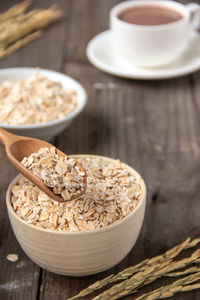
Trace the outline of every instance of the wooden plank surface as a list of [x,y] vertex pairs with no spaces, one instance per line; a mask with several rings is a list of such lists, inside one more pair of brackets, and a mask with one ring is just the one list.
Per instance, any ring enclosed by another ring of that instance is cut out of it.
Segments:
[[[5,204],[5,194],[8,183],[16,173],[13,167],[8,163],[2,145],[0,149],[0,191],[1,199],[0,222],[0,300],[30,300],[51,300],[55,299],[64,300],[78,292],[89,284],[112,273],[138,262],[145,258],[156,255],[182,241],[189,236],[195,237],[200,236],[200,126],[200,72],[181,78],[162,81],[140,81],[123,79],[108,75],[96,69],[89,64],[85,55],[85,48],[89,40],[96,34],[108,28],[108,17],[110,8],[120,1],[108,0],[63,0],[57,1],[64,14],[63,21],[49,28],[43,37],[4,60],[0,62],[0,68],[18,66],[38,66],[61,71],[79,80],[87,90],[88,96],[88,103],[85,110],[68,129],[56,138],[56,144],[59,148],[67,153],[87,153],[104,155],[119,158],[137,169],[145,179],[148,187],[148,196],[146,213],[143,227],[139,238],[135,246],[127,257],[115,267],[103,273],[83,278],[73,278],[57,275],[40,269],[26,257],[14,238],[8,219]],[[200,300],[200,290],[174,296],[174,300]],[[18,253],[20,260],[16,263],[9,263],[5,257],[10,253]],[[38,0],[34,5],[38,7],[49,7],[52,1]],[[0,11],[7,8],[17,1],[0,1]],[[150,288],[155,288],[168,282],[166,278],[152,284]],[[123,299],[133,299],[132,295]],[[96,89],[101,82],[101,89]],[[149,286],[142,290],[147,291]]]

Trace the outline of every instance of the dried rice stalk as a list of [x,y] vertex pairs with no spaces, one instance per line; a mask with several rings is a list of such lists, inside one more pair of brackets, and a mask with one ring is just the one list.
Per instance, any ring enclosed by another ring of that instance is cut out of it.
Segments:
[[[162,276],[169,277],[176,277],[181,276],[187,274],[195,273],[199,271],[199,268],[197,267],[192,267],[190,268],[189,268],[183,271],[177,272],[173,272],[165,274]],[[154,276],[153,278],[150,278],[143,283],[140,287],[142,287],[149,284],[154,281],[155,281],[155,280]],[[130,293],[130,294],[134,292],[134,293],[138,291],[134,291]]]
[[32,11],[26,14],[21,15],[14,17],[11,18],[4,21],[5,22],[0,22],[0,35],[2,31],[8,30],[8,26],[16,25],[16,26],[23,22],[24,22],[29,18],[40,11],[41,10],[32,10]]
[[195,273],[199,271],[200,271],[200,269],[198,267],[194,266],[195,267],[191,267],[183,271],[177,272],[172,272],[165,275],[168,277],[176,277],[181,276],[187,274]]
[[94,298],[94,300],[109,300],[118,299],[126,295],[133,293],[136,289],[137,288],[149,283],[166,274],[178,269],[183,268],[192,263],[199,263],[200,261],[200,249],[196,251],[189,257],[179,261],[173,261],[167,264],[166,263],[166,262],[158,264],[156,264],[144,270],[137,273],[128,279],[120,283],[115,285],[109,289]]
[[26,36],[27,35],[31,34],[35,31],[42,29],[46,27],[51,23],[61,17],[61,11],[55,8],[53,5],[50,9],[46,10],[41,10],[37,12],[39,13],[34,14],[29,18],[22,23],[17,24],[13,24],[11,23],[9,27],[0,35],[0,44],[4,47],[6,47],[18,40]]
[[136,300],[152,300],[166,298],[171,297],[176,293],[188,291],[200,288],[200,283],[199,283],[192,285],[188,285],[190,284],[199,280],[200,280],[200,272],[187,276],[174,282],[173,283],[166,286],[161,287],[153,291],[142,295],[135,299]]
[[10,18],[17,16],[24,13],[28,8],[31,4],[31,1],[27,0],[12,7],[8,10],[5,12],[1,14],[0,15],[0,22],[2,22],[6,21]]
[[178,245],[167,251],[162,255],[157,256],[151,259],[147,259],[138,264],[134,266],[129,267],[115,275],[113,274],[101,280],[96,282],[80,292],[79,294],[68,299],[70,300],[75,299],[79,299],[79,298],[87,295],[97,290],[110,283],[113,283],[117,281],[126,279],[133,275],[133,274],[146,269],[155,264],[159,264],[164,261],[167,261],[167,263],[170,261],[179,254],[183,250],[189,248],[195,247],[200,241],[200,239],[194,239],[192,242],[190,238],[188,238],[182,243]]
[[0,48],[0,59],[4,58],[8,56],[19,49],[33,41],[41,37],[42,33],[42,31],[37,31],[25,37],[24,38],[17,41],[13,44],[10,46],[6,48]]

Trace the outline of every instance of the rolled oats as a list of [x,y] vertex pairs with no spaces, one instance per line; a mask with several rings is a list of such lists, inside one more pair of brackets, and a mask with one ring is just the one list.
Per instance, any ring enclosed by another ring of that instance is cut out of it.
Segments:
[[[135,176],[129,173],[126,166],[118,160],[110,161],[100,157],[88,157],[75,159],[83,166],[87,174],[87,188],[85,194],[78,199],[62,203],[57,202],[51,199],[42,192],[27,179],[21,175],[17,183],[12,188],[12,195],[11,200],[14,210],[18,216],[28,223],[36,226],[42,228],[60,231],[69,231],[76,232],[101,228],[109,225],[123,218],[132,212],[137,206],[143,195],[141,187],[141,180],[139,176]],[[29,207],[29,211],[25,210]]]
[[[58,155],[55,146],[50,148],[40,148],[37,153],[33,153],[28,157],[24,157],[20,163],[28,169],[33,172],[33,174],[41,178],[45,185],[51,188],[52,191],[56,194],[60,194],[62,198],[66,201],[79,196],[85,189],[85,180],[86,174],[83,170],[72,157],[67,156],[62,156]],[[48,218],[47,213],[45,213],[46,219]],[[46,199],[48,202],[48,198],[46,195]],[[44,214],[42,218],[44,219]]]
[[7,258],[10,262],[17,262],[18,260],[19,259],[17,254],[9,254],[8,253]]
[[56,82],[41,74],[36,73],[25,80],[11,81],[4,81],[0,83],[0,123],[6,124],[19,125],[34,124],[45,123],[62,118],[72,112],[77,107],[76,91],[72,90],[64,90],[62,86],[59,82]]

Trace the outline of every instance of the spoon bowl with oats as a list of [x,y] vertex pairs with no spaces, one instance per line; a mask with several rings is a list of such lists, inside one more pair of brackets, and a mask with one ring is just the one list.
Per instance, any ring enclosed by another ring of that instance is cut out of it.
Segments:
[[63,202],[77,199],[86,192],[87,178],[86,173],[84,169],[76,160],[65,154],[47,142],[37,139],[24,137],[12,134],[1,128],[0,129],[0,141],[5,145],[7,157],[14,166],[21,173],[51,198],[56,201]]

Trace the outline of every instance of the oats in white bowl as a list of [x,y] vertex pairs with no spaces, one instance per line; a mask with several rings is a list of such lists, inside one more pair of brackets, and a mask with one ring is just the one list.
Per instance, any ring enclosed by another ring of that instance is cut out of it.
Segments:
[[4,81],[0,83],[0,123],[12,125],[21,125],[36,124],[47,123],[54,120],[61,119],[73,111],[74,111],[77,105],[77,96],[75,90],[65,90],[59,82],[54,81],[39,73],[35,73],[25,80],[18,80]]
[[136,175],[130,174],[126,166],[118,160],[111,160],[101,157],[81,157],[76,159],[83,167],[87,174],[87,188],[85,194],[78,199],[62,203],[57,202],[51,199],[25,178],[21,175],[18,181],[12,188],[11,203],[16,214],[26,222],[41,228],[62,231],[82,231],[96,229],[104,227],[114,223],[118,220],[122,219],[132,212],[136,208],[143,196],[141,185],[141,178]]

